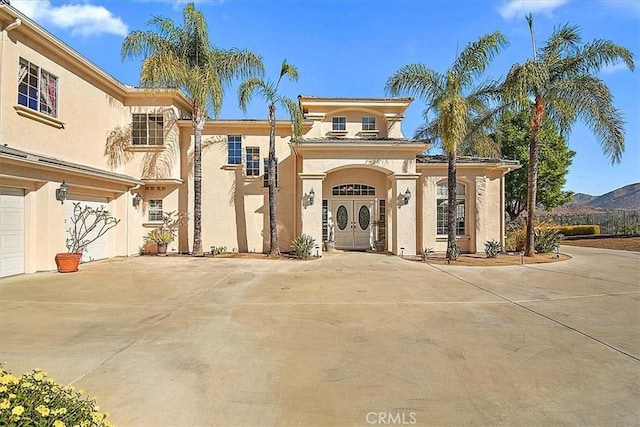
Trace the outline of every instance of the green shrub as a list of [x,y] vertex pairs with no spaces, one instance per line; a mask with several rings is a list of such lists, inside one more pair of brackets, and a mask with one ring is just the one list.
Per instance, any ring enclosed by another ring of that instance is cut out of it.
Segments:
[[0,366],[0,425],[21,426],[51,426],[55,427],[74,426],[109,426],[113,425],[107,420],[108,415],[99,411],[95,399],[87,399],[82,396],[83,391],[75,391],[72,386],[65,386],[58,384],[45,373],[38,369],[17,378]]
[[534,248],[537,253],[550,253],[555,251],[559,246],[562,236],[556,228],[540,228],[534,230],[535,235],[534,244]]
[[599,225],[567,225],[565,226],[559,226],[556,228],[561,234],[565,236],[586,235],[599,235],[601,231]]
[[213,256],[225,253],[226,251],[227,253],[227,247],[225,246],[218,246],[220,247],[215,246],[211,246],[211,253]]
[[490,241],[485,242],[485,249],[486,257],[489,258],[496,258],[501,249],[501,245],[499,241],[492,240]]
[[424,261],[428,260],[430,254],[434,252],[433,248],[425,248],[421,253],[421,260]]
[[455,243],[449,248],[449,259],[455,261],[459,258],[461,254],[461,250],[459,246]]
[[505,241],[505,247],[509,250],[520,251],[524,250],[526,243],[526,233],[525,229],[516,229],[518,230],[507,231]]
[[301,259],[306,259],[310,257],[313,250],[315,246],[315,241],[312,237],[305,234],[302,234],[294,239],[291,244],[297,257]]

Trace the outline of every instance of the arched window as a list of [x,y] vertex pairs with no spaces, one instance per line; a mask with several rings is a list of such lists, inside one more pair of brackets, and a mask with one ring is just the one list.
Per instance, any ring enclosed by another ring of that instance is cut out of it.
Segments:
[[332,195],[337,196],[375,196],[375,187],[370,186],[362,184],[344,184],[332,187]]
[[[447,226],[448,210],[448,184],[446,180],[437,184],[437,193],[436,197],[437,209],[437,235],[446,235],[448,230]],[[456,236],[462,236],[466,234],[465,217],[466,219],[466,186],[463,184],[458,182],[456,186],[456,193],[457,207],[455,225],[456,223]]]

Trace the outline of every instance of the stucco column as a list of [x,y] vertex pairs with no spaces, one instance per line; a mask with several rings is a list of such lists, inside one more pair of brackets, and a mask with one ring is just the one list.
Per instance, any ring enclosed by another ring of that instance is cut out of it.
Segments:
[[[418,243],[417,240],[417,197],[416,181],[421,175],[417,173],[402,173],[393,175],[392,206],[389,207],[394,209],[392,243],[388,249],[398,256],[402,253],[406,256],[411,256],[416,255]],[[410,194],[409,198],[405,203],[405,196],[407,189]]]
[[[298,197],[300,204],[301,220],[302,228],[301,233],[313,237],[319,249],[319,253],[322,253],[322,198],[323,190],[322,183],[327,174],[298,173],[299,177],[303,180]],[[309,196],[313,190],[315,197],[312,205]]]
[[[488,213],[487,208],[487,180],[486,176],[476,176],[475,181],[475,223],[474,252],[485,252],[484,244],[487,240],[487,217]],[[467,220],[470,224],[472,218],[467,217]]]

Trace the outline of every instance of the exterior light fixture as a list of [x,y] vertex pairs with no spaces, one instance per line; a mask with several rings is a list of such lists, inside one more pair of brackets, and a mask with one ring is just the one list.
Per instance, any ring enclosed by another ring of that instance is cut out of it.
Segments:
[[68,186],[63,180],[62,184],[60,186],[56,191],[56,200],[61,201],[62,205],[67,198],[68,192]]
[[136,193],[132,200],[132,201],[134,208],[138,208],[142,200],[142,198],[140,194],[138,193]]
[[315,193],[313,188],[312,188],[309,193],[308,197],[309,203],[309,205],[313,205],[315,200]]
[[409,189],[407,188],[403,196],[403,201],[406,206],[408,204],[410,199],[411,199],[411,193]]

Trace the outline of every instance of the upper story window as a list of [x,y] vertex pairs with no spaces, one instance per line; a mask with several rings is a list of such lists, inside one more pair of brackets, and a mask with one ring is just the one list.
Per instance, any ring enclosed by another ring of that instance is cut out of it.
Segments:
[[[263,187],[268,187],[269,182],[268,181],[269,177],[268,176],[268,158],[264,158],[263,161],[264,176],[263,179]],[[275,161],[276,165],[275,166],[275,184],[277,188],[278,186],[278,160],[276,157]]]
[[163,145],[164,134],[163,123],[164,122],[162,114],[148,113],[144,113],[140,114],[132,114],[132,145]]
[[149,221],[163,221],[163,199],[153,199],[148,201],[148,211]]
[[377,130],[376,125],[376,121],[375,117],[369,116],[364,116],[366,117],[362,117],[362,131],[373,131]]
[[18,80],[19,84],[18,91],[18,104],[53,117],[57,117],[58,85],[58,78],[52,74],[46,71],[24,59],[20,58],[19,63]]
[[228,135],[228,159],[227,164],[231,165],[234,164],[242,164],[242,139],[241,135]]
[[332,120],[332,131],[346,131],[346,117],[333,117]]
[[[448,228],[447,224],[448,212],[448,185],[446,181],[437,184],[437,235],[446,235]],[[466,212],[465,208],[466,202],[466,189],[465,184],[457,183],[456,188],[456,202],[457,206],[455,224],[457,236],[462,236],[466,234],[466,226],[465,222]]]
[[260,175],[260,147],[246,147],[246,155],[245,174],[246,176],[257,177]]

